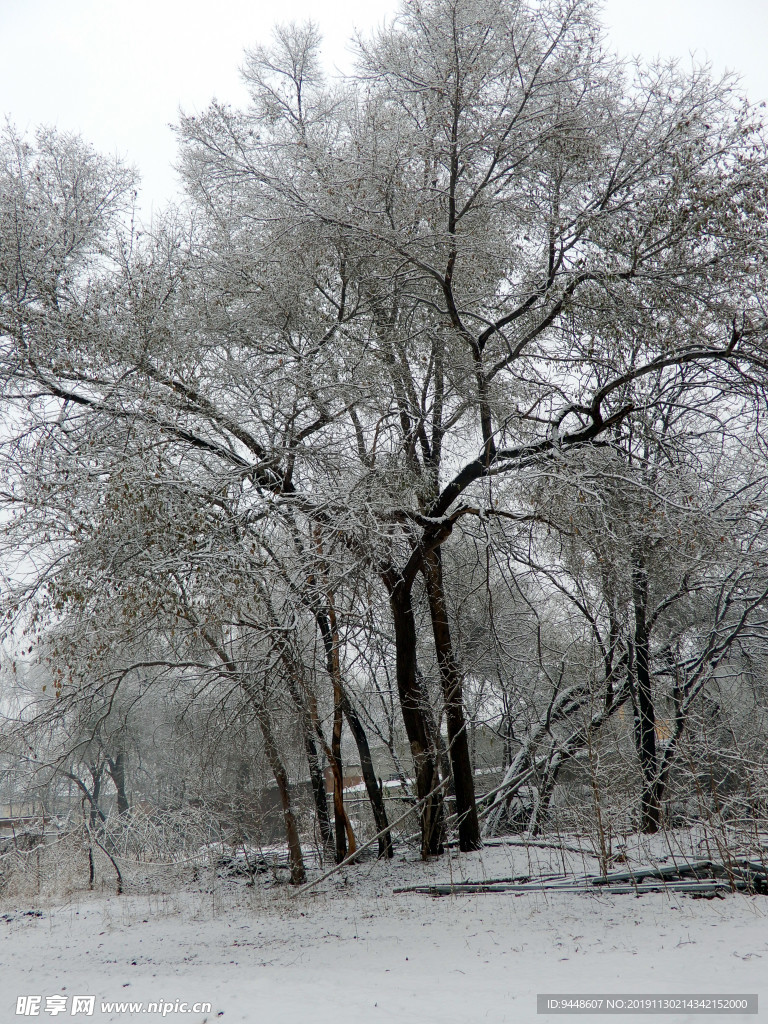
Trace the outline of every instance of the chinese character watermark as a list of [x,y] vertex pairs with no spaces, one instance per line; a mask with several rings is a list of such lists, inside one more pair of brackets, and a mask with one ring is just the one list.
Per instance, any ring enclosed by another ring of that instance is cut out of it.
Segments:
[[95,996],[73,995],[72,1000],[71,1016],[80,1013],[87,1015],[93,1015],[95,1002]]

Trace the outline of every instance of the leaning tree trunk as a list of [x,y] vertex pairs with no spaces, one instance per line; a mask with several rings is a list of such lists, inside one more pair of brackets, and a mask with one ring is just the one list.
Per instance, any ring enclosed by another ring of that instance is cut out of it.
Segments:
[[[328,810],[325,776],[315,741],[316,733],[324,753],[327,748],[320,724],[314,697],[305,680],[302,666],[291,656],[284,632],[278,647],[284,668],[287,687],[299,715],[304,748],[307,761],[316,815],[324,858],[334,855],[334,837]],[[271,623],[277,631],[279,626],[268,594],[261,594],[269,610]]]
[[[332,750],[324,736],[314,695],[308,694],[311,718],[315,734],[326,757],[331,770],[334,784],[333,792],[334,800],[334,809],[336,816],[340,815],[347,833],[351,838],[354,845],[354,833],[342,800],[337,802],[339,795],[343,793],[343,779],[341,774],[342,768],[340,761],[337,761]],[[331,850],[334,849],[333,837],[331,837]]]
[[532,836],[537,836],[541,834],[547,816],[559,773],[564,761],[562,753],[554,743],[548,756],[539,787],[538,797],[532,810],[528,826],[528,830]]
[[265,753],[278,789],[283,813],[289,856],[291,884],[299,885],[304,883],[306,876],[298,829],[292,807],[287,772],[280,756],[268,710],[257,685],[252,679],[238,671],[234,662],[204,628],[201,635],[218,657],[227,676],[238,681],[250,703],[261,730],[265,748]]
[[[298,885],[305,883],[306,876],[298,829],[293,811],[287,772],[281,758],[275,738],[270,716],[258,687],[249,679],[240,676],[243,688],[250,702],[261,731],[264,743],[265,753],[278,789],[282,808],[288,848],[291,880],[291,884]],[[227,672],[234,676],[238,674],[232,661],[227,659],[219,649],[212,645],[224,662]]]
[[347,720],[358,750],[362,774],[371,806],[379,838],[379,857],[388,858],[393,856],[393,849],[382,792],[377,780],[366,732],[343,683],[339,655],[340,642],[333,595],[330,591],[326,594],[327,609],[317,608],[315,614],[325,649],[328,671],[332,678],[334,691],[334,706],[339,708]]
[[436,654],[443,688],[451,765],[459,828],[459,847],[463,852],[482,848],[482,843],[475,799],[473,774],[463,707],[462,678],[453,651],[445,597],[441,549],[437,548],[426,557],[424,568]]
[[[94,792],[91,791],[81,779],[72,772],[64,771],[62,774],[68,779],[76,785],[83,795],[83,807],[84,809],[86,801],[89,807],[89,819],[90,825],[93,829],[99,822],[106,823],[106,816],[100,808],[98,804],[98,800],[100,787],[100,781],[98,787],[94,786]],[[94,771],[96,770],[95,766],[90,766],[90,772],[95,783]]]
[[378,854],[380,858],[392,858],[394,853],[382,791],[377,780],[366,733],[355,708],[352,704],[348,694],[342,690],[342,707],[358,749],[363,777],[373,814],[377,832],[380,833],[378,843]]
[[264,704],[258,698],[253,703],[264,742],[265,753],[278,789],[283,813],[289,856],[291,884],[300,885],[306,881],[306,876],[298,829],[292,807],[288,777],[276,743],[270,717]]
[[394,579],[390,577],[387,581],[395,634],[396,658],[396,676],[404,723],[412,754],[418,794],[421,809],[422,857],[443,853],[444,829],[444,804],[440,790],[436,751],[430,737],[422,702],[421,688],[418,683],[416,653],[416,633],[411,592],[412,584],[401,577]]
[[347,839],[349,842],[349,855],[353,854],[357,848],[352,826],[343,804],[343,773],[341,747],[341,740],[343,720],[343,690],[339,657],[339,642],[334,609],[330,602],[328,614],[321,610],[316,611],[316,618],[325,649],[327,670],[332,682],[334,703],[333,728],[331,746],[331,764],[333,773],[334,789],[333,793],[336,841],[336,858],[338,864],[348,856]]
[[303,699],[293,674],[295,666],[286,664],[288,688],[298,712],[301,725],[303,743],[307,760],[318,825],[323,849],[325,855],[334,855],[334,838],[328,810],[325,779],[314,737],[314,727],[311,713]]

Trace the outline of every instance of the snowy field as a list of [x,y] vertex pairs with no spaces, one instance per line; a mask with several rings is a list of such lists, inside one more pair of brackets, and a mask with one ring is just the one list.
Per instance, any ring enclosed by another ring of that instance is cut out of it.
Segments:
[[[207,870],[177,891],[122,895],[80,893],[64,901],[5,900],[0,906],[0,1020],[4,1023],[36,1014],[16,1015],[18,996],[40,996],[38,1019],[123,1021],[250,1022],[254,1024],[333,1024],[376,1021],[403,1024],[554,1021],[564,1017],[536,1014],[537,993],[756,993],[768,1007],[768,897],[737,894],[706,900],[664,892],[642,896],[540,892],[433,897],[411,893],[393,894],[395,888],[426,883],[494,879],[526,874],[599,871],[595,859],[552,849],[501,845],[469,855],[454,852],[428,865],[402,855],[390,863],[371,861],[347,868],[301,895],[260,875],[251,888],[241,879],[224,879]],[[146,1011],[149,1002],[170,1003],[211,1003],[210,1012]],[[761,1015],[696,1016],[680,1013],[653,1018],[667,1021],[760,1020]],[[95,995],[94,1014],[71,1015],[73,995]],[[632,863],[662,854],[658,848],[627,851]],[[144,1009],[102,1009],[102,1002],[144,1002]],[[46,1000],[56,995],[66,1012],[46,1014]],[[615,1020],[615,1016],[578,1015],[578,1021]]]

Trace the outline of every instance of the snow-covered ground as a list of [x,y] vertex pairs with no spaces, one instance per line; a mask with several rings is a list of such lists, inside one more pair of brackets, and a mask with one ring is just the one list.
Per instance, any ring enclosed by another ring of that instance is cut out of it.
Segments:
[[[57,995],[67,998],[60,1020],[230,1022],[261,1024],[353,1024],[358,1021],[406,1024],[554,1021],[562,1017],[536,1015],[537,993],[755,993],[768,1006],[768,897],[736,894],[720,899],[698,899],[667,893],[640,896],[566,893],[484,894],[436,898],[410,893],[394,895],[393,889],[427,882],[492,879],[539,872],[598,871],[595,859],[548,849],[501,845],[470,855],[453,853],[426,865],[410,854],[389,863],[370,861],[348,868],[301,895],[260,875],[252,888],[242,880],[218,878],[209,869],[176,892],[114,896],[87,893],[50,905],[29,900],[0,903],[0,1022],[26,1019],[16,1013],[18,996],[41,996],[38,1018],[50,1019],[45,998]],[[101,1011],[101,1002],[177,1003],[210,1002],[210,1012]],[[761,1017],[676,1014],[656,1019],[679,1022],[704,1020],[755,1021]],[[95,995],[94,1015],[71,1015],[73,995]],[[613,1016],[578,1015],[578,1021],[613,1020]],[[640,861],[648,849],[632,852]]]

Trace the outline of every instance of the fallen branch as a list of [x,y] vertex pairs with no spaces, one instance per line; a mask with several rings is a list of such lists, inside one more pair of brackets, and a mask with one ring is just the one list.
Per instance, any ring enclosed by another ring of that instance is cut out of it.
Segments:
[[660,881],[635,885],[630,884],[593,887],[581,884],[561,885],[435,885],[406,888],[393,890],[394,894],[414,893],[438,897],[452,895],[473,894],[512,893],[520,895],[524,893],[539,892],[578,894],[641,895],[653,893],[666,892],[701,895],[715,895],[722,893],[735,891],[752,892],[753,888],[745,881],[708,880],[699,882],[668,882]]
[[727,863],[715,862],[708,860],[662,866],[648,866],[600,875],[543,876],[535,881],[523,875],[516,878],[434,884],[394,889],[394,894],[415,893],[433,896],[511,892],[517,894],[532,892],[631,894],[639,895],[656,892],[673,892],[697,895],[715,895],[721,892],[738,891],[768,895],[768,868],[760,862],[742,859]]

